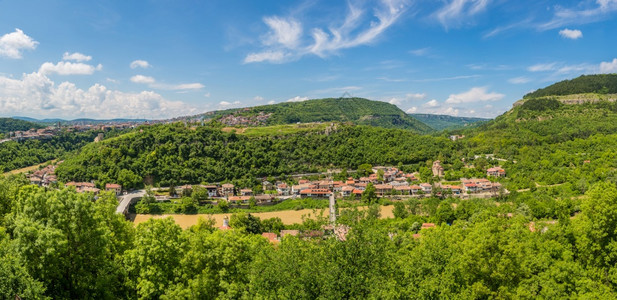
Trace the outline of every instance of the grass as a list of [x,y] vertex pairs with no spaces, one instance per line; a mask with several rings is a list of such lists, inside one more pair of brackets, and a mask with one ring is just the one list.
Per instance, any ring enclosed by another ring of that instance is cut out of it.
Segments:
[[295,124],[279,125],[260,127],[249,127],[244,129],[241,134],[251,137],[256,137],[272,135],[284,135],[302,133],[308,132],[325,130],[328,124],[324,123],[306,123],[302,124]]
[[26,173],[32,171],[37,170],[42,166],[55,163],[58,160],[52,160],[43,163],[27,167],[10,171],[3,174],[6,176],[14,174]]

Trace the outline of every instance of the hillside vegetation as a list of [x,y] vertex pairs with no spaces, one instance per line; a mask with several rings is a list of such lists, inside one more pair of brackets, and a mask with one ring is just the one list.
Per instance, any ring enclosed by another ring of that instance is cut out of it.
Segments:
[[[239,109],[233,109],[205,114],[204,117],[218,120],[229,125],[235,125],[234,121],[241,122],[237,125],[246,125],[246,123],[258,125],[273,125],[318,122],[349,122],[359,125],[366,125],[390,128],[408,129],[420,133],[427,133],[433,131],[430,127],[408,115],[396,106],[388,103],[360,98],[328,98],[310,100],[299,102],[289,102]],[[232,117],[246,117],[245,123],[236,120]]]
[[10,118],[0,118],[0,133],[7,133],[13,131],[26,131],[32,129],[37,129],[44,128],[44,126],[34,123],[26,121]]
[[278,133],[278,129],[253,135],[247,135],[225,132],[214,124],[190,128],[181,123],[174,124],[143,127],[143,132],[134,132],[112,139],[86,145],[78,154],[68,158],[56,171],[60,179],[85,181],[94,180],[101,182],[122,182],[128,187],[140,184],[142,178],[151,178],[153,182],[161,184],[211,182],[236,179],[261,177],[295,173],[312,172],[329,167],[344,167],[355,168],[361,164],[367,163],[396,165],[423,162],[444,153],[451,153],[453,144],[446,138],[417,135],[407,130],[341,124],[327,133],[318,127],[311,131],[301,131],[297,133]]
[[436,130],[455,129],[465,128],[471,126],[476,126],[483,122],[487,121],[490,119],[467,117],[458,117],[446,115],[422,114],[410,114],[411,116],[432,128]]
[[583,75],[574,79],[561,81],[544,88],[539,89],[533,92],[526,94],[523,98],[525,99],[552,96],[566,95],[590,93],[605,94],[613,94],[617,93],[617,74],[597,74],[595,75]]

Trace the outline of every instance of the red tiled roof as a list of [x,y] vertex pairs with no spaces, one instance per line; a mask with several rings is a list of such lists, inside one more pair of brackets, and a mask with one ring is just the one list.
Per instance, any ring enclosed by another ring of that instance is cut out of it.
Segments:
[[263,235],[262,236],[267,238],[271,243],[278,243],[278,237],[276,233],[269,232],[265,232],[261,234]]
[[423,223],[421,227],[422,229],[433,228],[435,227],[435,224],[433,223]]

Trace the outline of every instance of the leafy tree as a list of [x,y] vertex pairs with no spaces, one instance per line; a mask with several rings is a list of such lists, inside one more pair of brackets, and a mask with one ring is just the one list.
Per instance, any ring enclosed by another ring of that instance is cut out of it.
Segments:
[[256,234],[260,234],[264,232],[262,224],[260,218],[256,217],[249,213],[249,214],[242,213],[238,213],[232,215],[230,219],[230,226],[233,228],[239,228],[237,229],[243,228],[247,233]]
[[32,277],[45,284],[46,290],[45,294],[53,298],[104,298],[118,296],[123,290],[119,287],[110,285],[114,280],[123,276],[115,258],[131,245],[129,225],[119,223],[121,216],[115,214],[115,205],[110,205],[116,198],[110,193],[103,193],[96,203],[90,194],[78,194],[69,189],[57,191],[49,191],[33,186],[26,186],[19,192],[10,220],[10,232],[14,238],[14,250],[22,257],[25,268]]
[[181,228],[170,218],[164,219],[151,219],[146,222],[139,224],[136,229],[135,247],[127,251],[123,258],[124,267],[128,275],[126,283],[127,288],[131,290],[130,298],[148,299],[157,298],[163,295],[168,287],[181,277],[178,272],[177,267],[181,261],[184,239],[181,234]]
[[368,204],[372,204],[376,202],[377,200],[376,190],[373,184],[368,182],[367,186],[363,192],[361,198],[364,203]]
[[408,211],[406,206],[404,202],[395,202],[394,204],[394,208],[393,213],[395,218],[399,218],[404,219],[409,215],[409,211]]
[[43,284],[31,276],[24,265],[19,256],[12,251],[11,241],[4,229],[0,227],[0,279],[0,298],[7,299],[13,299],[18,297],[24,299],[45,299],[44,293],[45,289]]

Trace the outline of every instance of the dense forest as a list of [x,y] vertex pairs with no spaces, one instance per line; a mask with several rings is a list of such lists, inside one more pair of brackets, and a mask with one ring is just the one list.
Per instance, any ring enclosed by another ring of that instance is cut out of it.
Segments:
[[[30,139],[23,141],[8,141],[0,144],[0,172],[5,172],[42,163],[50,160],[57,159],[69,152],[77,150],[92,142],[99,133],[104,132],[92,130],[84,132],[70,132],[64,131],[59,134],[49,138],[43,139]],[[104,137],[112,137],[127,132],[124,130],[113,130],[104,133]]]
[[[116,198],[105,192],[95,200],[92,195],[75,193],[72,189],[50,190],[26,185],[23,177],[9,177],[0,181],[0,298],[13,299],[16,295],[24,299],[137,299],[227,299],[234,298],[257,299],[350,299],[402,299],[468,298],[479,299],[504,298],[573,298],[612,299],[616,297],[617,190],[614,183],[598,183],[585,194],[584,201],[563,199],[554,202],[555,220],[538,220],[532,215],[533,208],[525,203],[503,202],[499,206],[488,200],[467,200],[454,205],[448,200],[430,198],[421,202],[396,202],[395,219],[379,219],[379,206],[361,211],[351,209],[340,211],[339,223],[350,228],[344,240],[331,236],[287,236],[274,246],[258,233],[265,231],[277,231],[287,228],[275,219],[265,220],[242,214],[231,216],[232,230],[222,231],[212,227],[212,221],[206,220],[184,231],[171,219],[152,219],[135,227],[115,212]],[[319,228],[326,221],[318,218],[292,227],[306,233]],[[430,221],[436,223],[436,228],[420,229],[420,224]],[[578,213],[572,218],[572,206],[578,206]]]
[[272,125],[315,122],[351,122],[355,124],[394,128],[409,129],[421,133],[427,133],[433,131],[433,129],[405,113],[396,106],[385,102],[368,100],[361,98],[329,98],[309,100],[300,102],[289,102],[239,109],[233,109],[215,112],[204,117],[211,117],[215,119],[230,115],[247,116],[254,116],[260,113],[265,114],[271,114],[264,125]]
[[583,75],[574,79],[561,81],[544,88],[539,89],[524,96],[525,99],[549,96],[566,95],[588,93],[609,94],[613,94],[617,93],[617,74],[597,74],[595,75]]
[[162,185],[221,181],[243,178],[263,177],[306,172],[313,172],[330,167],[341,167],[354,168],[367,162],[384,165],[414,164],[430,160],[440,155],[452,156],[455,145],[445,137],[421,136],[406,130],[340,124],[330,132],[318,131],[304,132],[300,134],[280,135],[276,134],[263,136],[249,137],[240,134],[223,132],[217,124],[209,124],[192,128],[180,123],[150,126],[128,134],[84,147],[77,154],[67,158],[56,171],[61,180],[96,180],[100,182],[117,182],[132,188],[145,177]]
[[5,134],[9,132],[16,131],[26,131],[32,129],[39,129],[44,127],[44,126],[34,123],[26,121],[10,118],[0,118],[0,134]]
[[471,126],[477,126],[483,122],[487,121],[490,119],[467,117],[458,117],[447,115],[423,114],[415,113],[417,114],[409,114],[413,117],[425,124],[438,131],[445,130],[450,130],[463,128]]

